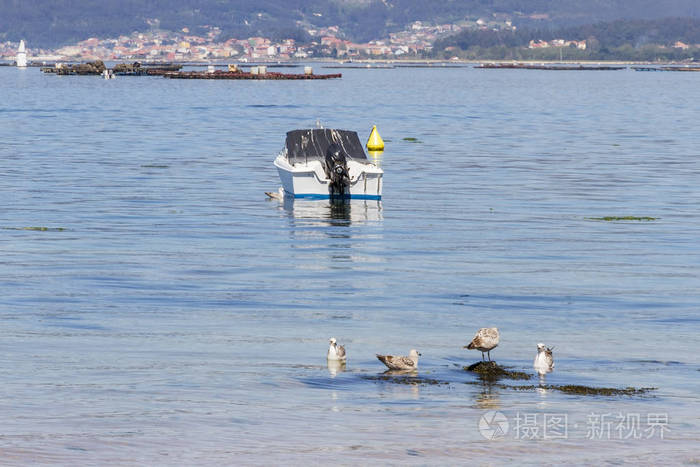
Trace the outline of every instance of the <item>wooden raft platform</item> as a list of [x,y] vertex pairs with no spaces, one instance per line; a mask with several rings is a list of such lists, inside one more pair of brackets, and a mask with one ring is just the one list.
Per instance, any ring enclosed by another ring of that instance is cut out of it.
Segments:
[[164,77],[174,79],[220,79],[243,80],[309,80],[332,79],[341,78],[343,74],[325,74],[321,75],[311,74],[288,74],[275,72],[257,73],[238,71],[224,71],[218,70],[213,72],[188,71],[184,72],[167,72],[162,74]]
[[509,64],[492,63],[488,64],[483,64],[475,66],[474,68],[481,69],[517,69],[538,70],[561,71],[613,71],[626,69],[626,66],[595,66],[573,65],[547,65],[543,64],[539,65],[535,64]]
[[636,66],[632,68],[636,71],[652,71],[656,72],[661,71],[669,71],[692,72],[700,72],[700,67],[694,66],[676,66],[644,67]]

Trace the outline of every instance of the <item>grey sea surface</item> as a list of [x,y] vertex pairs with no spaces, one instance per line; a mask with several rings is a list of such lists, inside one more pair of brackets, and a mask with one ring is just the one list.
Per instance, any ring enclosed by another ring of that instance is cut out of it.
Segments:
[[[668,73],[451,69],[344,69],[342,79],[325,81],[203,81],[140,77],[99,78],[44,75],[37,70],[2,67],[0,77],[0,465],[260,465],[332,462],[336,464],[598,464],[602,463],[675,464],[700,462],[700,85],[700,73]],[[383,200],[337,206],[325,201],[274,201],[263,194],[280,186],[273,162],[288,130],[313,126],[318,119],[324,126],[356,130],[364,143],[374,123],[387,144],[378,161],[385,171]],[[532,375],[531,381],[484,382],[462,368],[481,359],[481,353],[462,349],[480,327],[498,326],[502,343],[490,353],[495,361]],[[406,355],[411,347],[422,353],[417,376],[385,375],[375,353]],[[545,386],[572,384],[616,388],[657,388],[647,394],[628,396],[575,396]],[[537,388],[518,390],[509,386],[540,384],[532,366],[538,341],[554,347],[555,368]],[[337,371],[326,366],[327,338],[335,336],[348,352],[347,368]],[[605,216],[654,217],[645,221],[602,221]]]

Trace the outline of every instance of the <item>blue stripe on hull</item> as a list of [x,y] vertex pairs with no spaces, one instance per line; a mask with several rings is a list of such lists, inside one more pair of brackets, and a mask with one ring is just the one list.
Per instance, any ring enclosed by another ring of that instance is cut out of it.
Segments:
[[[347,199],[370,200],[381,200],[381,195],[346,195],[334,197],[337,198]],[[290,195],[296,198],[311,199],[330,199],[330,195],[318,194],[290,194]]]

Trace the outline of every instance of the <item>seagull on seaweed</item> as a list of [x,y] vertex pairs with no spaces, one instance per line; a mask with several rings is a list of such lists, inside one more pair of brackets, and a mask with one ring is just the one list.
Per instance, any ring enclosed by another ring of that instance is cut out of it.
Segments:
[[499,345],[499,333],[497,328],[493,327],[494,328],[481,328],[476,334],[470,343],[463,348],[470,349],[475,349],[482,352],[482,360],[485,360],[484,356],[484,352],[488,352],[489,361],[491,361],[490,355],[490,351]]
[[418,361],[418,357],[422,355],[414,349],[411,349],[408,356],[376,355],[379,360],[383,363],[391,370],[413,370],[417,369]]
[[330,338],[329,341],[330,344],[327,355],[327,359],[330,361],[338,361],[345,362],[347,358],[346,353],[344,346],[337,344],[336,338]]
[[542,343],[537,343],[537,350],[538,352],[534,360],[533,366],[540,376],[541,376],[552,371],[554,366],[552,351],[553,348],[548,348]]

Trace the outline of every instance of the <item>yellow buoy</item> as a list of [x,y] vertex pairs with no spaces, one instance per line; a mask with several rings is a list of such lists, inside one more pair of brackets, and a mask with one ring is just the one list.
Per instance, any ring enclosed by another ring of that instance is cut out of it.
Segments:
[[384,151],[384,143],[377,130],[374,124],[366,145],[368,150],[373,151]]

